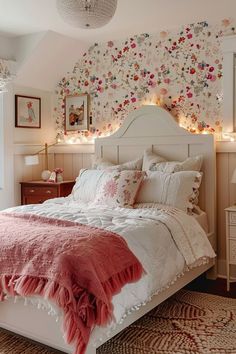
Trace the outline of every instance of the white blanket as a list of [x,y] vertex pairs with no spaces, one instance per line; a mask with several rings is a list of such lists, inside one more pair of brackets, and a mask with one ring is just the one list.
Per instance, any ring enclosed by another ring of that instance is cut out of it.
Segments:
[[[141,262],[146,272],[142,279],[136,283],[126,285],[113,299],[115,321],[105,328],[97,328],[93,331],[92,340],[95,344],[105,336],[109,336],[109,334],[127,315],[131,310],[136,310],[142,305],[149,301],[153,295],[163,290],[172,283],[185,271],[189,268],[205,263],[210,258],[215,257],[215,254],[209,242],[205,233],[194,218],[177,209],[173,208],[160,206],[160,209],[133,209],[98,207],[79,205],[70,201],[70,198],[60,198],[48,201],[41,205],[30,205],[8,209],[9,212],[15,212],[32,213],[49,217],[74,221],[109,230],[120,235],[127,241],[128,245],[131,250]],[[44,301],[43,303],[46,308],[50,308],[53,314],[60,315],[56,307]],[[35,299],[31,301],[39,305],[40,299]]]

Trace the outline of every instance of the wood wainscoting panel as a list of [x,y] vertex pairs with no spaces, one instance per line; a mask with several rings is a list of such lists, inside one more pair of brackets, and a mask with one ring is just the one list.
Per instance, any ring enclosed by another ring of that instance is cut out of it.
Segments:
[[[224,209],[236,203],[236,185],[231,183],[231,179],[233,172],[236,167],[236,152],[232,151],[228,152],[223,150],[217,152],[217,166],[216,164],[217,170],[217,229],[218,245],[217,249],[218,259],[218,274],[225,276],[226,272],[226,261],[225,263],[226,255],[226,226],[225,213]],[[235,277],[236,275],[235,271],[234,273]]]

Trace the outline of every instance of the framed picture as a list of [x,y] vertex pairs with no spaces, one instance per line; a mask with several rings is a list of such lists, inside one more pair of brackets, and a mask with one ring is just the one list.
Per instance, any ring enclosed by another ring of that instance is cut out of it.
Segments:
[[65,131],[69,131],[88,130],[89,126],[88,103],[88,94],[80,94],[82,95],[70,96],[66,96],[65,101]]
[[27,128],[41,128],[41,98],[35,97],[25,96],[19,95],[15,95],[15,125],[16,127]]

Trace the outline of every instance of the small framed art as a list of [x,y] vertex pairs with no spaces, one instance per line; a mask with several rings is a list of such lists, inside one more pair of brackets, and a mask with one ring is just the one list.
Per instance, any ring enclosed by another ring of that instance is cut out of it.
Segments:
[[16,95],[15,96],[15,125],[16,127],[25,128],[41,128],[41,98],[28,96]]
[[65,101],[65,131],[69,131],[88,130],[89,126],[88,104],[88,94],[82,94],[80,95],[66,96]]

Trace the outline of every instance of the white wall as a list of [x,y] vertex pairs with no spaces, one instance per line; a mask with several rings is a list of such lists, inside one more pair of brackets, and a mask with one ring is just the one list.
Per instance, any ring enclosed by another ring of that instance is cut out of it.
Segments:
[[13,150],[14,152],[13,143],[13,134],[12,134],[14,127],[13,118],[12,120],[13,114],[13,88],[9,87],[8,93],[4,93],[3,116],[4,143],[4,159],[3,163],[4,169],[4,176],[3,189],[0,190],[0,210],[14,205],[14,159]]
[[14,60],[15,58],[15,42],[14,38],[9,38],[4,36],[0,36],[0,58],[3,59]]

